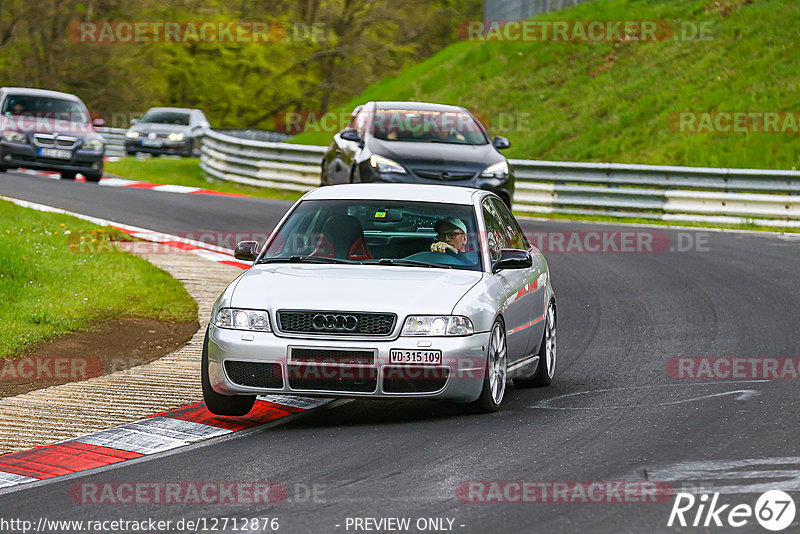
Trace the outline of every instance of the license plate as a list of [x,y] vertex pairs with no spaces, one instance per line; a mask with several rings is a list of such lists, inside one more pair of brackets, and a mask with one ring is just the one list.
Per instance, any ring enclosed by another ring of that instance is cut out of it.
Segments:
[[147,139],[142,141],[142,145],[144,146],[155,147],[161,147],[162,145],[162,141],[158,140],[153,140]]
[[46,148],[39,148],[39,156],[44,157],[62,159],[72,159],[72,152],[69,150]]
[[442,352],[439,350],[418,350],[390,349],[390,363],[413,364],[441,365],[442,361]]

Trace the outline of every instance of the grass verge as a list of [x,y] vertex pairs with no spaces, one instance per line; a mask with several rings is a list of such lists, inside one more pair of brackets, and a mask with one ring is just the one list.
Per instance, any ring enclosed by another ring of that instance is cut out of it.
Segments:
[[215,179],[207,176],[200,166],[198,158],[167,158],[161,157],[145,158],[125,157],[117,161],[106,162],[104,168],[107,173],[127,179],[163,184],[197,187],[221,192],[239,194],[257,197],[278,199],[294,201],[301,197],[302,193],[269,188],[254,187]]
[[[192,321],[197,319],[197,305],[180,282],[143,259],[122,251],[112,241],[119,238],[115,232],[66,215],[45,213],[17,206],[7,201],[0,201],[0,357],[12,356],[30,344],[72,332],[90,330],[97,323],[128,316],[168,321]],[[77,246],[83,236],[84,246]]]

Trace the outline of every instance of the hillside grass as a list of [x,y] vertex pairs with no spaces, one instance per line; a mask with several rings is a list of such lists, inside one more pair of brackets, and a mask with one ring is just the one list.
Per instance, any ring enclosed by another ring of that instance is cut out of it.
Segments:
[[167,321],[197,321],[197,305],[180,282],[143,259],[120,250],[113,242],[130,238],[110,228],[103,228],[70,216],[40,212],[0,200],[0,358],[13,355],[28,345],[72,332],[92,329],[97,323],[124,317],[139,317]]
[[[800,70],[798,66],[800,35],[795,24],[800,18],[800,3],[793,0],[597,0],[563,11],[536,18],[556,20],[666,20],[681,30],[683,24],[705,25],[711,40],[669,40],[661,42],[576,42],[462,41],[452,45],[427,60],[369,87],[364,93],[341,108],[344,112],[370,100],[415,100],[463,105],[480,117],[489,117],[491,135],[507,135],[513,144],[506,153],[510,158],[746,168],[794,169],[800,166],[800,135],[796,133],[679,133],[668,122],[678,112],[733,111],[770,112],[800,111]],[[331,133],[305,133],[296,136],[291,142],[306,144],[329,144]]]

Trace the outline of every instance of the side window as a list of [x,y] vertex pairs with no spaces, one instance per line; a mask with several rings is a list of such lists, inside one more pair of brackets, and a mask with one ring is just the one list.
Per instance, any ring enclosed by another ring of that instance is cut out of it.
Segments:
[[493,199],[492,203],[495,208],[504,228],[505,240],[504,248],[510,248],[523,250],[527,250],[530,246],[520,229],[516,221],[511,214],[505,204]]
[[483,201],[483,216],[485,221],[489,251],[493,260],[499,259],[501,249],[505,247],[505,234],[502,223],[496,212],[496,210],[492,203],[487,200]]

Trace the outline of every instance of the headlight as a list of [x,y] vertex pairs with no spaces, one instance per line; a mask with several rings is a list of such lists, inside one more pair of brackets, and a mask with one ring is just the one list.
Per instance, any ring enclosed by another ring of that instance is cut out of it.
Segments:
[[168,139],[171,141],[180,141],[184,139],[185,135],[182,133],[173,132],[168,135]]
[[226,328],[240,330],[246,330],[267,332],[271,332],[271,328],[267,311],[259,310],[248,310],[227,308],[223,308],[218,311],[214,319],[214,325],[221,328]]
[[23,133],[18,132],[11,130],[7,130],[2,132],[2,137],[5,141],[13,143],[27,143],[27,136]]
[[474,334],[473,324],[469,318],[461,316],[411,316],[406,319],[401,336],[462,336]]
[[396,162],[390,159],[377,155],[372,155],[370,159],[370,165],[374,168],[376,168],[379,173],[398,173],[405,174],[406,172],[402,166]]
[[486,177],[493,177],[491,176],[501,177],[509,174],[509,169],[508,165],[506,161],[503,161],[492,165],[486,168],[481,174],[481,176]]
[[94,138],[89,140],[84,143],[83,148],[87,150],[99,152],[103,150],[104,144],[102,139],[98,138]]
[[127,138],[137,138],[140,136],[140,132],[131,130],[130,130],[125,133]]

